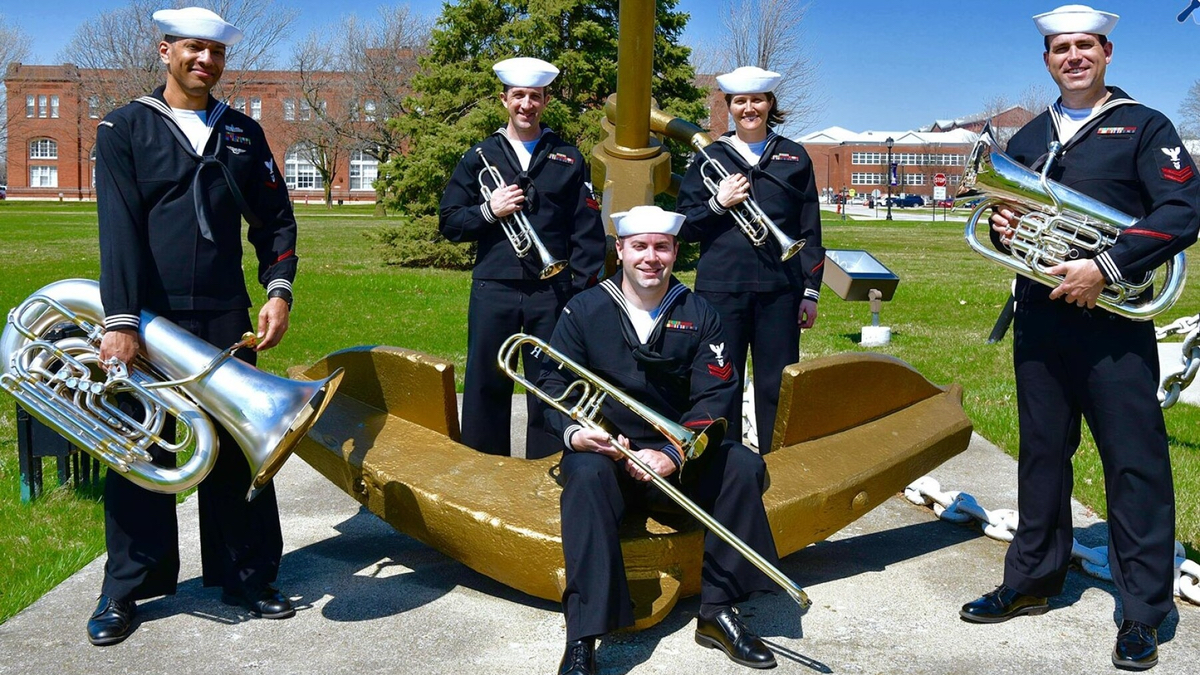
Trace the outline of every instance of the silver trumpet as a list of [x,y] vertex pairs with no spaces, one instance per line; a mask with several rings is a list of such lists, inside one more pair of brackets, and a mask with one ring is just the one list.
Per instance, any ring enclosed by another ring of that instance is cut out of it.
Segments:
[[[730,211],[738,225],[754,246],[762,246],[770,236],[777,241],[781,249],[781,261],[787,261],[805,246],[806,240],[796,240],[785,234],[763,210],[753,198],[748,197],[744,201],[732,207]],[[711,157],[701,145],[693,143],[694,148],[704,157],[700,170],[705,186],[714,197],[718,193],[720,181],[731,175],[719,162]]]
[[[1049,179],[1048,175],[1060,149],[1058,142],[1051,143],[1049,156],[1040,174],[1023,166],[1000,150],[989,129],[985,129],[969,157],[958,196],[962,200],[982,195],[986,198],[973,209],[966,226],[965,237],[970,247],[985,258],[1050,287],[1058,286],[1064,277],[1046,272],[1053,266],[1078,257],[1080,251],[1096,255],[1112,247],[1121,233],[1135,225],[1139,220],[1097,200]],[[1140,297],[1154,282],[1156,270],[1108,285],[1102,291],[1097,304],[1114,313],[1135,320],[1149,320],[1172,306],[1179,299],[1186,277],[1186,259],[1181,251],[1165,263],[1162,286],[1154,296],[1146,300]],[[986,225],[994,206],[1012,210],[1018,217],[1008,255],[998,252],[988,243],[981,242],[976,233],[978,221],[983,218]]]
[[[719,418],[703,431],[695,432],[647,407],[538,338],[524,333],[511,335],[503,344],[498,355],[499,367],[512,379],[552,407],[588,429],[608,432],[601,423],[601,409],[605,399],[610,397],[647,421],[690,460],[698,457],[705,449],[709,441],[707,433],[711,428],[723,429],[727,422]],[[713,533],[724,541],[786,591],[803,611],[811,606],[811,600],[801,587],[687,497],[682,492],[609,434],[607,441],[629,461],[650,476],[653,484]],[[517,365],[517,358],[523,345],[532,346],[534,355],[545,354],[577,377],[560,396],[555,397],[539,388],[522,375]]]
[[[531,250],[535,250],[542,265],[539,275],[540,279],[547,279],[563,271],[569,265],[566,261],[554,259],[537,235],[525,214],[518,210],[508,216],[500,219],[500,223],[518,258],[524,258]],[[485,202],[489,201],[493,192],[507,186],[500,173],[487,159],[481,148],[475,149],[484,166],[477,174],[477,179],[480,185],[480,192]],[[493,185],[488,185],[485,175]]]
[[[253,333],[228,349],[219,349],[150,311],[142,311],[138,338],[144,350],[127,372],[122,363],[109,366],[107,378],[101,370],[98,348],[105,331],[98,283],[90,280],[70,279],[48,284],[8,313],[8,321],[0,340],[0,387],[14,396],[32,415],[135,484],[153,492],[177,493],[197,485],[213,467],[218,449],[214,420],[230,432],[247,458],[252,478],[246,500],[253,499],[276,473],[331,400],[343,376],[341,369],[318,382],[295,381],[272,375],[231,356],[235,350],[256,343]],[[152,445],[173,453],[194,451],[180,468],[155,464],[150,453]],[[75,326],[82,335],[48,342],[43,336],[62,323]],[[131,396],[143,409],[136,420],[116,406],[116,396]],[[176,442],[165,441],[163,430],[172,417],[176,420]]]

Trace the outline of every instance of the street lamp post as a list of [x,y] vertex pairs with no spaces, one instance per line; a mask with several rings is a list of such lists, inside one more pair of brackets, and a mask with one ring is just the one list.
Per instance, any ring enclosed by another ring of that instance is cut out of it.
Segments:
[[888,151],[887,168],[887,184],[888,192],[886,220],[892,220],[892,187],[893,177],[892,152],[894,144],[894,139],[889,136],[886,140],[886,146]]

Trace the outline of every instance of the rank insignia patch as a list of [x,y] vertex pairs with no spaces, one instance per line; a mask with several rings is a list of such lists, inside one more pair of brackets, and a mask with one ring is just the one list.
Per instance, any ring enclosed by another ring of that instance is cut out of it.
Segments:
[[732,364],[728,363],[721,367],[719,367],[709,363],[707,367],[710,374],[727,382],[731,378],[733,373],[732,368]]
[[573,165],[575,162],[574,158],[562,153],[555,152],[548,155],[548,159],[556,161],[570,165]]
[[1168,180],[1180,183],[1185,183],[1193,177],[1194,173],[1190,166],[1185,166],[1181,169],[1165,168],[1162,169],[1163,177]]

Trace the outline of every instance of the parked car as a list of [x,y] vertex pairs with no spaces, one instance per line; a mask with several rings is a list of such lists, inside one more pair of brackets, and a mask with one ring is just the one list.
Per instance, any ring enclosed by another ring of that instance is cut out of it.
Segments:
[[858,195],[850,199],[850,204],[855,205],[867,205],[867,197],[864,195]]
[[0,200],[2,200],[6,198],[6,185],[0,185]]
[[924,200],[920,195],[912,194],[901,197],[895,197],[891,198],[891,204],[895,207],[909,207],[924,206]]

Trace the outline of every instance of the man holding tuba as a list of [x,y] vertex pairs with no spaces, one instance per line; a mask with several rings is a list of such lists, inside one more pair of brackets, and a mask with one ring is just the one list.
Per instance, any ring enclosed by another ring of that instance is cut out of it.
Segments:
[[[468,312],[468,340],[463,399],[462,443],[488,454],[511,455],[510,430],[513,383],[499,368],[495,357],[510,334],[523,331],[548,340],[568,298],[595,281],[603,263],[605,243],[598,207],[592,195],[587,164],[582,154],[539,120],[549,99],[546,89],[559,72],[555,66],[539,59],[524,57],[504,60],[492,67],[504,87],[501,97],[509,122],[464,154],[447,185],[440,206],[439,232],[452,242],[478,242]],[[529,418],[525,454],[526,458],[546,457],[558,451],[558,441],[543,429],[540,400],[528,394]],[[536,383],[539,365],[537,359],[525,359],[526,377]]]
[[[1043,167],[1052,140],[1063,145],[1049,178],[1141,220],[1118,236],[1115,245],[1095,257],[1072,259],[1047,271],[1065,277],[1055,289],[1017,277],[1014,352],[1021,441],[1018,472],[1019,527],[1006,555],[1003,584],[961,609],[962,619],[989,624],[1048,610],[1047,598],[1062,591],[1072,546],[1070,499],[1073,482],[1071,458],[1079,443],[1081,417],[1086,419],[1103,461],[1109,513],[1110,560],[1123,614],[1111,659],[1118,668],[1144,670],[1157,664],[1157,628],[1173,608],[1172,584],[1175,508],[1165,423],[1156,396],[1159,373],[1154,326],[1095,308],[1104,284],[1151,271],[1194,242],[1200,229],[1200,176],[1167,117],[1138,103],[1121,89],[1105,86],[1105,71],[1114,51],[1107,38],[1119,17],[1081,5],[1067,5],[1033,18],[1044,39],[1044,63],[1062,95],[1054,105],[1021,129],[1008,144],[1007,153],[1036,172]],[[1002,207],[991,218],[994,243],[1007,247],[1020,214]]]
[[[551,339],[551,347],[659,414],[698,432],[729,413],[740,396],[739,376],[730,359],[717,311],[672,276],[683,216],[652,206],[640,206],[614,216],[621,272],[569,301]],[[671,503],[648,482],[651,478],[610,445],[608,433],[576,424],[561,411],[546,409],[547,424],[565,446],[561,463],[561,513],[566,582],[563,597],[567,644],[559,669],[560,675],[596,674],[595,639],[634,622],[617,527],[628,504],[655,506]],[[642,416],[608,398],[600,411],[616,438],[659,475],[670,479],[702,508],[771,564],[779,562],[762,500],[767,470],[763,459],[733,439],[721,439],[722,424],[710,427],[708,449],[690,461]],[[721,538],[706,532],[700,610],[695,637],[697,643],[724,651],[734,662],[758,669],[775,666],[775,657],[763,641],[748,630],[732,605],[760,593],[777,591],[779,586]],[[553,397],[562,395],[573,379],[547,362],[538,387]]]
[[[107,115],[98,126],[96,178],[100,249],[100,287],[106,327],[99,358],[129,363],[139,354],[140,311],[149,309],[208,342],[224,347],[237,343],[251,325],[247,311],[251,304],[241,266],[241,218],[245,217],[268,299],[258,315],[258,351],[277,345],[287,329],[296,265],[296,226],[287,192],[259,124],[209,95],[224,71],[226,49],[242,39],[242,31],[207,9],[190,7],[157,11],[152,17],[164,36],[157,49],[166,70],[166,85]],[[256,617],[285,618],[295,614],[289,600],[272,587],[283,551],[274,486],[268,484],[252,502],[246,499],[251,477],[247,460],[227,431],[219,429],[220,450],[213,470],[198,488],[204,586],[221,586],[224,603],[242,606]],[[136,600],[175,593],[179,564],[174,494],[152,493],[108,471],[104,502],[108,559],[99,603],[86,628],[94,645],[110,645],[124,640],[132,630]],[[256,354],[243,350],[239,357],[253,364]],[[155,458],[172,463],[172,456]]]

